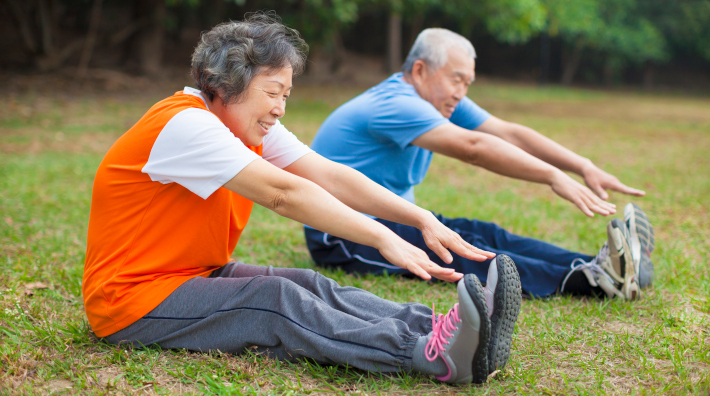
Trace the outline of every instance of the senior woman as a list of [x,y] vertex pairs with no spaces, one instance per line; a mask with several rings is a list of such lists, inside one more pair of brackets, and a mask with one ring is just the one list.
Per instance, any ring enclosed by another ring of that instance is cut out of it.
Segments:
[[[229,260],[255,202],[281,215],[328,233],[376,248],[391,262],[425,279],[460,280],[462,275],[435,265],[428,256],[361,212],[420,228],[430,247],[446,262],[452,261],[449,251],[479,261],[493,256],[468,244],[428,212],[398,197],[348,167],[328,161],[305,146],[279,122],[292,87],[292,76],[304,70],[306,45],[296,32],[263,13],[254,15],[241,22],[224,23],[204,34],[192,57],[192,75],[199,90],[187,88],[156,104],[130,129],[113,144],[98,168],[93,189],[83,287],[85,310],[94,333],[110,342],[235,353],[252,346],[271,357],[284,359],[306,357],[328,364],[346,364],[366,370],[392,371],[409,370],[435,375],[447,382],[483,382],[489,370],[490,322],[483,289],[475,276],[466,276],[457,287],[459,302],[445,317],[420,304],[396,304],[356,288],[342,286],[311,270],[254,266]],[[507,359],[509,346],[490,359]]]

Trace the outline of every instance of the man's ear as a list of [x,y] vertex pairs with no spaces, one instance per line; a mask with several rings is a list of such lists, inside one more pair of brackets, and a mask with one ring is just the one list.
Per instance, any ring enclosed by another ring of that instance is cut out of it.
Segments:
[[411,71],[412,76],[415,81],[420,80],[426,77],[428,72],[426,63],[422,60],[419,60],[415,61],[412,67],[412,73]]

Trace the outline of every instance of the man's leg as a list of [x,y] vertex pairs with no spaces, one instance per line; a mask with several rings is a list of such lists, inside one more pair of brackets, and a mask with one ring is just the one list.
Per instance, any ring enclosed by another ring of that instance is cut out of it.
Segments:
[[[415,344],[422,334],[409,328],[408,322],[393,318],[384,318],[370,321],[361,319],[332,307],[322,299],[291,280],[280,276],[259,276],[240,278],[220,277],[218,273],[216,277],[192,279],[181,286],[155,309],[132,325],[106,338],[109,342],[116,343],[127,341],[137,345],[157,344],[164,348],[176,348],[203,351],[220,351],[230,353],[242,353],[247,347],[258,346],[255,350],[283,360],[307,357],[326,364],[346,364],[366,370],[389,372],[402,370],[409,371],[412,367],[412,355]],[[373,305],[381,305],[383,310],[392,310],[393,303],[372,295],[368,302]],[[362,292],[345,298],[362,297],[370,293]],[[354,302],[349,309],[360,309]]]
[[[519,272],[523,291],[529,295],[542,297],[550,295],[557,291],[563,279],[570,269],[571,262],[577,258],[588,261],[594,257],[568,251],[547,243],[531,238],[521,237],[508,232],[495,224],[465,219],[449,219],[438,215],[440,221],[460,234],[466,241],[479,248],[501,254],[506,254],[513,259]],[[355,243],[312,229],[306,228],[306,241],[312,256],[319,265],[342,268],[348,272],[379,273],[385,272],[407,274],[407,271],[389,264],[376,249]],[[432,261],[442,266],[453,268],[462,273],[472,273],[486,283],[490,260],[480,262],[469,260],[454,254],[452,264],[446,264],[432,251],[427,247],[420,231],[414,227],[403,225],[380,219],[375,219],[404,239],[425,251]],[[546,253],[550,254],[552,262],[541,258]],[[473,231],[482,232],[478,234]]]
[[542,260],[568,269],[572,261],[579,258],[585,261],[591,260],[594,256],[587,255],[567,250],[546,242],[532,238],[520,236],[509,232],[495,223],[482,221],[474,219],[458,218],[451,219],[440,215],[435,215],[443,224],[461,235],[473,234],[471,239],[491,248],[529,258]]

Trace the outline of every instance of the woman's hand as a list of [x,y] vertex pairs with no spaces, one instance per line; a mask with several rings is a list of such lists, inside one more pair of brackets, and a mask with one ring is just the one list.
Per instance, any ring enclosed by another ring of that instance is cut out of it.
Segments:
[[450,251],[451,251],[465,258],[476,261],[482,261],[493,258],[497,254],[477,248],[465,241],[461,236],[444,225],[429,211],[428,215],[421,226],[419,228],[423,235],[424,240],[428,247],[444,261],[448,264],[452,262],[453,258]]
[[409,271],[423,279],[429,280],[432,276],[439,279],[452,282],[458,281],[462,278],[463,274],[456,272],[451,268],[444,268],[431,261],[425,252],[400,238],[393,233],[383,239],[381,244],[376,247],[379,251],[388,262]]

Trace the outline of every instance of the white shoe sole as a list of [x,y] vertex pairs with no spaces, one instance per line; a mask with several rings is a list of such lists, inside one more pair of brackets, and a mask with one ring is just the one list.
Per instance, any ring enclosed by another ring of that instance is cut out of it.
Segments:
[[[614,260],[624,260],[624,273],[623,277],[617,272],[615,268],[604,268],[607,273],[616,281],[622,284],[621,291],[624,296],[627,300],[635,300],[640,298],[640,289],[637,277],[636,264],[629,244],[630,236],[624,234],[622,228],[612,227],[613,221],[608,225],[609,243],[615,246],[609,246],[610,252],[613,258],[612,252],[619,252],[619,257],[615,257]],[[623,223],[619,222],[624,227]],[[628,259],[631,258],[630,263]]]

